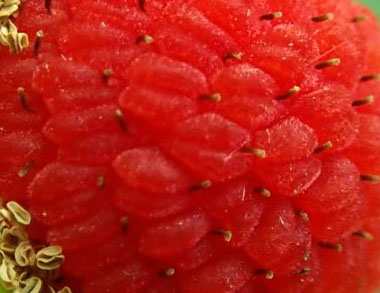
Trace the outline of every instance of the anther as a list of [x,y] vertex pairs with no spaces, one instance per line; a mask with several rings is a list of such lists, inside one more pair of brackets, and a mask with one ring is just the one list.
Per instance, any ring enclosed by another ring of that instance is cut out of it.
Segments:
[[190,191],[196,191],[206,189],[211,187],[212,186],[212,182],[209,180],[206,180],[202,181],[196,184],[191,187],[190,186]]
[[339,58],[333,58],[331,59],[320,63],[315,66],[316,69],[320,70],[333,66],[337,66],[341,64],[341,59]]
[[33,112],[33,111],[28,104],[25,89],[23,87],[19,87],[17,90],[18,98],[23,108],[28,112]]
[[318,154],[332,148],[333,146],[332,142],[331,141],[327,141],[327,142],[319,146],[314,150],[314,154]]
[[365,98],[353,101],[352,104],[353,107],[365,105],[374,103],[375,97],[372,95],[370,95]]
[[260,269],[256,269],[254,272],[255,275],[263,275],[267,278],[265,279],[272,280],[274,277],[274,272],[272,270]]
[[259,188],[254,188],[254,190],[253,191],[258,194],[262,196],[267,198],[271,197],[271,193],[270,190],[267,189],[262,187],[257,187]]
[[283,100],[287,99],[296,94],[300,92],[301,90],[302,89],[298,86],[295,86],[289,90],[283,95],[277,97],[277,100]]
[[21,178],[25,177],[33,166],[35,165],[35,161],[33,160],[31,160],[18,172],[18,176]]
[[155,40],[152,36],[145,34],[138,36],[136,42],[139,43],[143,43],[150,44],[154,42]]
[[269,14],[262,15],[260,18],[260,20],[269,20],[278,19],[283,17],[283,13],[279,11],[278,12],[274,12]]
[[325,242],[318,242],[318,245],[321,247],[331,250],[338,252],[342,252],[342,248],[343,249],[341,244],[337,244]]
[[376,184],[380,182],[380,176],[378,175],[365,174],[361,174],[360,177],[361,181],[364,181]]
[[354,231],[353,235],[356,236],[360,237],[368,241],[372,241],[374,238],[374,236],[370,233],[366,231],[362,230],[359,230],[355,232]]
[[223,236],[224,240],[227,242],[231,242],[232,240],[233,235],[231,231],[230,230],[226,230],[221,229],[213,231],[214,233],[214,234],[218,235]]
[[221,102],[222,97],[220,93],[212,93],[214,94],[202,95],[201,94],[200,99],[203,100],[214,102],[218,102],[217,103]]
[[44,36],[44,32],[41,30],[36,33],[36,39],[34,45],[34,52],[35,56],[38,56],[42,45],[42,41]]
[[380,74],[368,74],[370,75],[365,75],[361,77],[360,81],[362,82],[371,81],[379,81],[380,79]]
[[332,13],[327,13],[325,14],[320,16],[314,17],[311,19],[313,22],[322,22],[326,21],[331,20],[334,18],[334,14]]
[[246,146],[241,149],[242,152],[255,155],[261,158],[266,158],[267,156],[267,154],[265,150],[264,149],[256,148],[248,146]]
[[115,115],[120,126],[123,131],[127,131],[128,130],[125,120],[123,112],[122,113],[121,109],[116,109],[115,111]]

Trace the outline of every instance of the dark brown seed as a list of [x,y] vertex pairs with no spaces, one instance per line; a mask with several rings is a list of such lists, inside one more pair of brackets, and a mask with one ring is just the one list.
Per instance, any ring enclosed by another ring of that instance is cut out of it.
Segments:
[[232,232],[229,230],[227,230],[219,229],[212,232],[217,235],[223,236],[225,241],[227,242],[231,242],[232,240],[232,236],[233,238]]
[[262,149],[258,148],[256,148],[249,146],[244,146],[241,151],[245,153],[252,154],[257,156],[261,158],[266,158],[267,156],[266,151]]
[[44,32],[41,30],[36,33],[36,39],[34,45],[34,52],[35,56],[38,56],[42,45],[42,41],[44,36]]
[[221,102],[222,98],[221,94],[219,93],[215,93],[211,94],[201,95],[200,98],[202,100],[214,102],[218,102],[217,103]]
[[365,181],[376,184],[380,182],[380,176],[376,175],[366,174],[361,174],[360,177],[361,181]]
[[110,68],[108,68],[104,70],[102,75],[102,79],[104,83],[108,83],[109,80],[112,75],[114,74],[112,69]]
[[331,141],[327,141],[327,142],[320,146],[319,146],[314,150],[314,154],[318,154],[327,150],[333,147],[333,145]]
[[364,105],[371,104],[373,103],[375,98],[374,97],[373,95],[370,95],[365,98],[353,101],[352,104],[353,107],[360,106]]
[[341,61],[341,59],[339,58],[333,58],[326,61],[320,63],[315,66],[316,69],[321,70],[332,66],[336,66],[340,65]]
[[127,232],[128,228],[129,220],[127,216],[125,216],[120,219],[122,233],[125,234]]
[[119,109],[116,109],[115,111],[115,115],[120,126],[122,130],[126,132],[128,130],[125,120],[123,112]]
[[354,17],[352,20],[353,23],[358,23],[366,20],[366,17],[364,16],[356,16],[358,17]]
[[320,16],[314,17],[311,19],[313,22],[323,22],[328,20],[332,20],[334,18],[334,14],[332,13],[327,13],[325,14]]
[[257,187],[259,188],[254,188],[254,190],[253,191],[258,194],[259,194],[264,197],[268,198],[271,197],[271,193],[268,189],[261,187]]
[[262,269],[256,269],[254,272],[255,275],[264,275],[268,280],[272,280],[274,277],[274,272],[270,270]]
[[45,0],[44,3],[45,7],[50,14],[51,12],[51,8],[52,0]]
[[25,177],[33,166],[35,165],[35,161],[33,160],[31,160],[18,172],[18,176],[21,178]]
[[332,250],[337,252],[341,252],[342,250],[343,249],[341,244],[337,244],[325,242],[318,242],[318,245],[321,247]]
[[204,189],[209,188],[212,186],[212,182],[209,180],[205,180],[196,184],[191,187],[190,186],[190,191],[196,191]]
[[33,112],[33,108],[32,110],[27,101],[27,99],[25,89],[22,87],[17,88],[18,98],[23,108],[28,112]]
[[380,79],[380,74],[368,74],[370,75],[365,75],[361,77],[360,81],[362,82],[371,81],[379,81]]
[[301,89],[299,86],[294,86],[294,87],[284,94],[277,97],[277,100],[285,100],[298,93],[302,90]]
[[280,12],[276,12],[268,14],[262,15],[260,18],[260,20],[271,20],[281,18],[283,17],[283,13],[279,11]]
[[356,236],[360,237],[368,241],[372,241],[374,238],[374,236],[370,233],[366,231],[362,230],[359,230],[355,232],[354,231],[353,235]]

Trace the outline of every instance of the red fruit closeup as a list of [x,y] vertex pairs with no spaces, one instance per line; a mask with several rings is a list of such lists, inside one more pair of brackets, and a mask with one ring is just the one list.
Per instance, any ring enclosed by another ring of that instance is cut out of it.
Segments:
[[0,280],[6,287],[16,292],[151,293],[338,293],[372,293],[380,288],[380,103],[380,30],[375,17],[369,10],[350,0],[212,0],[46,0],[0,1],[0,121],[0,196],[3,201],[0,210]]

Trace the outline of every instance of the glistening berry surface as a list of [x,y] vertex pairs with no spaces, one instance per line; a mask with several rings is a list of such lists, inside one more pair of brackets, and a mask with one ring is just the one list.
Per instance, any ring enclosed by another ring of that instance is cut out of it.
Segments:
[[62,246],[65,259],[58,278],[53,278],[51,286],[69,285],[74,292],[182,292],[186,293],[311,292],[369,293],[379,288],[380,256],[379,196],[380,192],[380,56],[378,52],[380,33],[376,20],[369,10],[349,0],[304,1],[284,0],[213,0],[144,0],[82,0],[48,1],[26,0],[15,22],[19,31],[29,35],[29,48],[13,47],[19,54],[10,53],[5,47],[0,53],[0,196],[6,201],[17,200],[32,213],[32,223],[28,231],[31,244]]

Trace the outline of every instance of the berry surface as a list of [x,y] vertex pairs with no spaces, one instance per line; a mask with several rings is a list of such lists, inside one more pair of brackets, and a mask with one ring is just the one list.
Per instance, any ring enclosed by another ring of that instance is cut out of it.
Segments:
[[78,293],[256,293],[372,293],[380,288],[380,47],[380,27],[370,10],[350,0],[212,0],[56,0],[48,1],[26,0],[14,22],[18,29],[29,36],[30,47],[16,54],[3,47],[0,54],[0,196],[4,202],[17,201],[30,211],[33,220],[27,229],[31,243],[62,248],[66,260],[51,282],[52,288],[67,286]]

